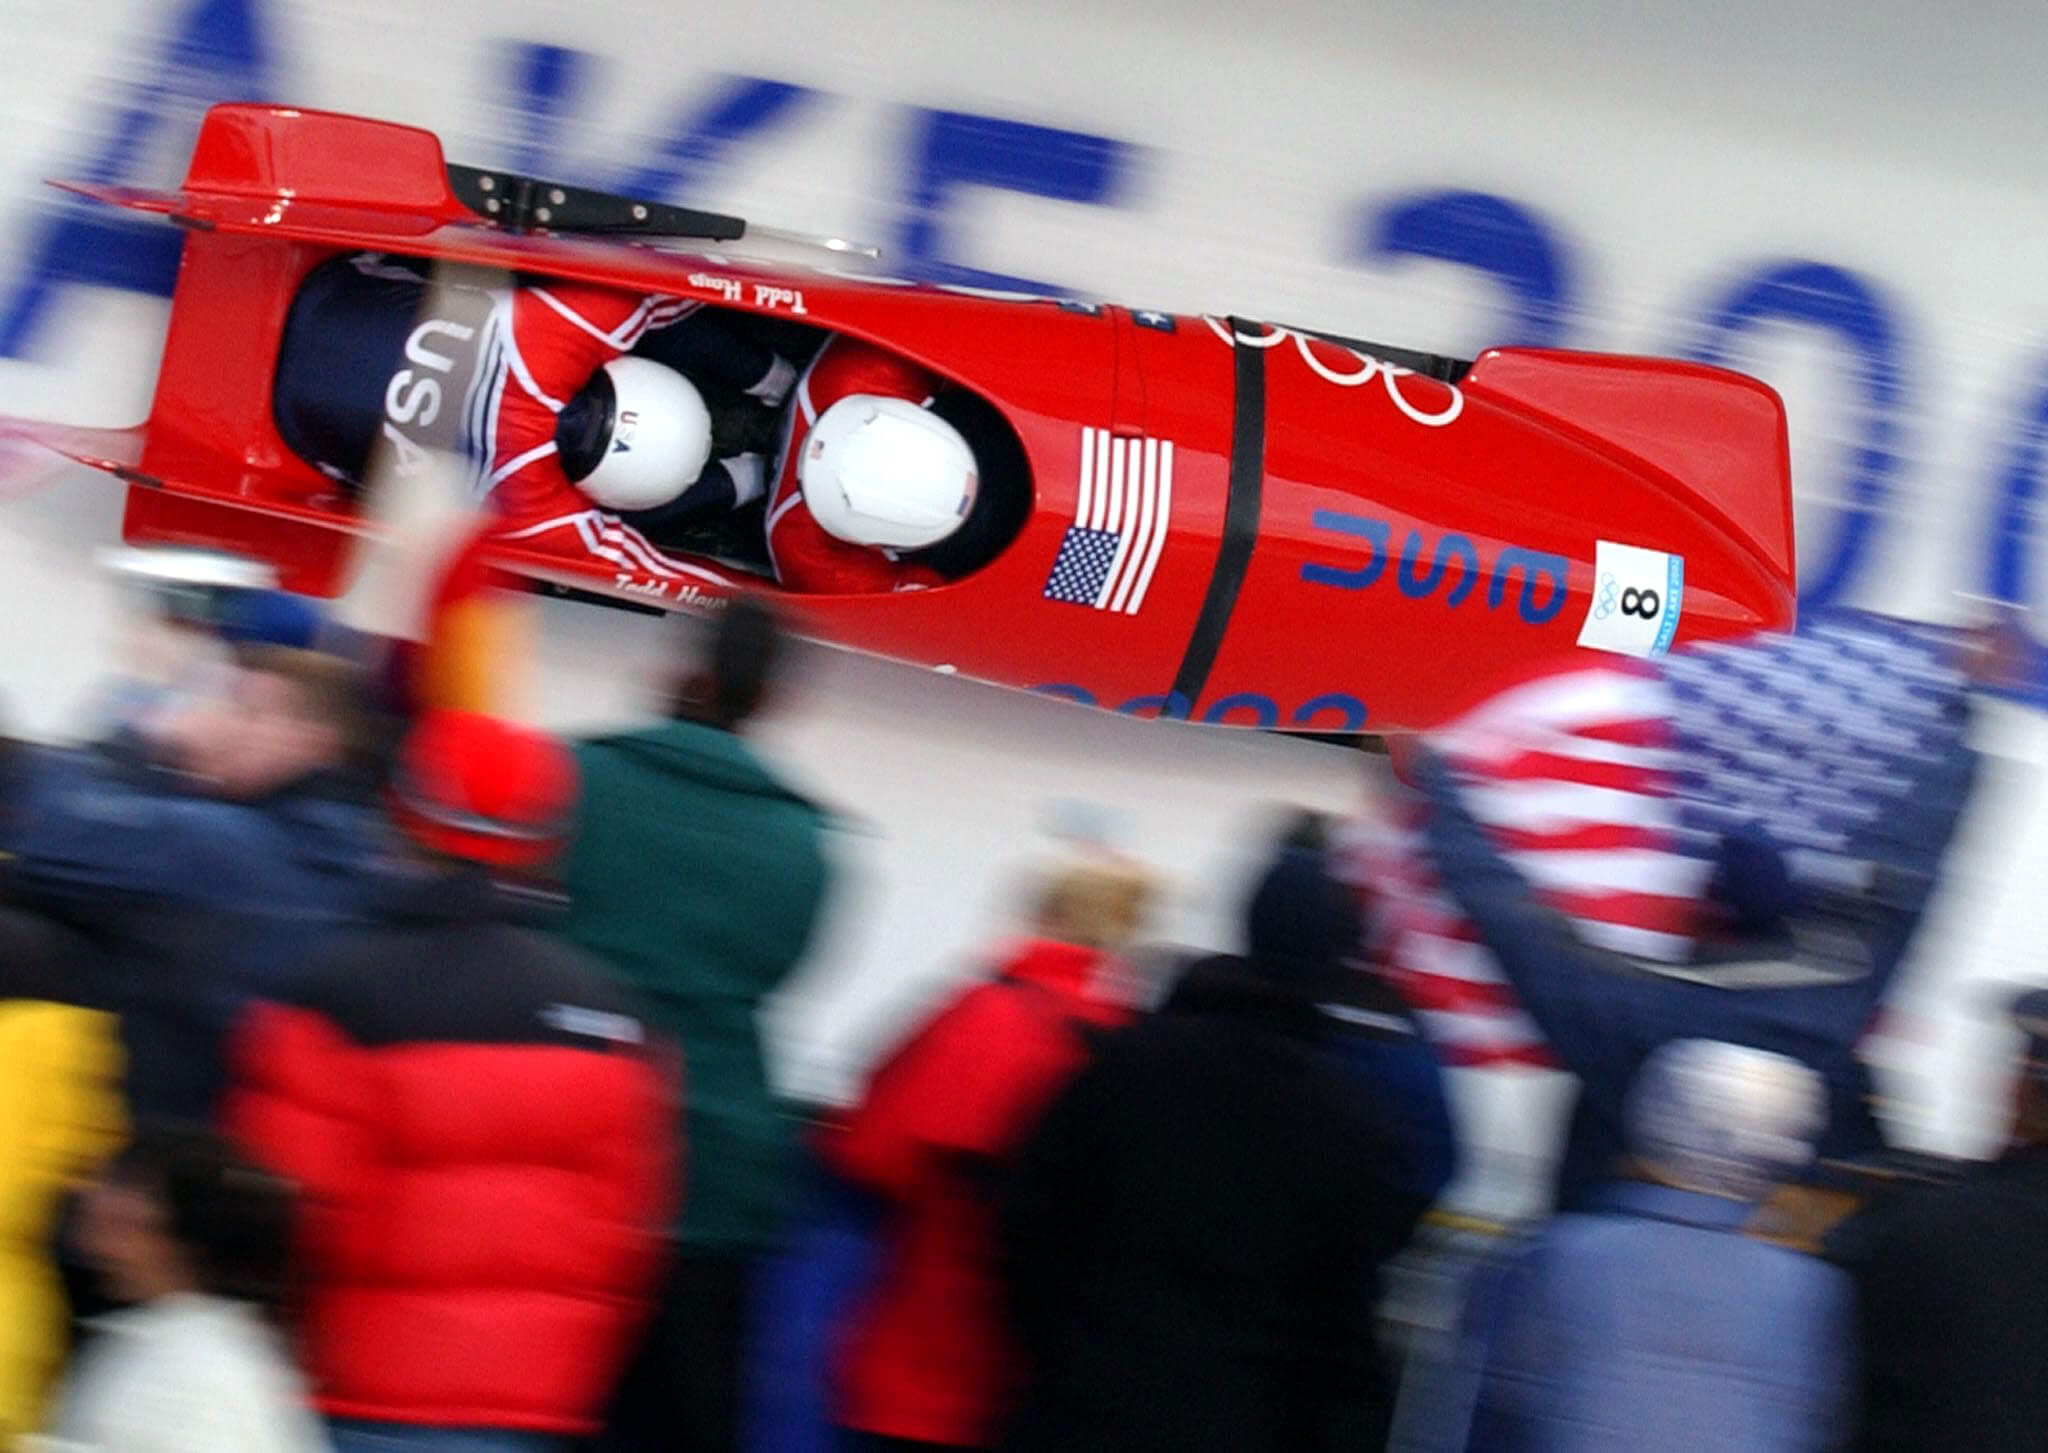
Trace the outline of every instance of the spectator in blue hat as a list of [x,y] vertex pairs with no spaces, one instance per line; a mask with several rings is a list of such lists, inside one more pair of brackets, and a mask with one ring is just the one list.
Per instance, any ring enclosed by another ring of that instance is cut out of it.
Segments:
[[321,649],[328,630],[324,609],[312,600],[275,588],[276,572],[262,563],[223,552],[121,548],[102,552],[101,564],[128,587],[129,638],[122,666],[105,691],[96,713],[94,754],[124,770],[169,766],[156,733],[192,700],[209,692],[240,649],[273,646],[300,650]]
[[1490,1347],[1469,1448],[1490,1453],[1598,1453],[1820,1450],[1837,1446],[1850,1411],[1852,1296],[1847,1276],[1824,1263],[1742,1234],[1761,1199],[1808,1164],[1823,1114],[1822,1086],[1814,1072],[1784,1056],[1711,1040],[1668,1042],[1649,1057],[1628,1101],[1628,1137],[1635,1174],[1603,1187],[1581,1212],[1556,1217],[1503,1269],[1481,1278],[1470,1312]]
[[218,607],[217,630],[224,639],[235,645],[266,645],[305,650],[320,648],[327,625],[324,611],[307,597],[273,589],[250,589],[224,593]]

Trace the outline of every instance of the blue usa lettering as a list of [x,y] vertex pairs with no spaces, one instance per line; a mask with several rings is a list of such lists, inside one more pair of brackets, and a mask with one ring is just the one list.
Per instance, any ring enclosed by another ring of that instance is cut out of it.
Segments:
[[[1518,572],[1521,578],[1516,608],[1521,621],[1539,627],[1554,618],[1565,604],[1569,563],[1565,557],[1515,546],[1502,546],[1486,576],[1485,607],[1490,611],[1500,607]],[[1452,531],[1436,538],[1426,572],[1418,564],[1431,543],[1420,530],[1409,528],[1396,574],[1396,588],[1408,599],[1426,599],[1436,594],[1455,563],[1460,571],[1443,598],[1445,607],[1455,609],[1464,603],[1481,576],[1479,549],[1466,537]],[[1316,509],[1310,520],[1313,528],[1366,541],[1369,557],[1361,564],[1341,566],[1311,561],[1300,566],[1300,578],[1310,583],[1353,591],[1369,589],[1381,579],[1387,563],[1392,529],[1390,522],[1343,511]]]
[[1416,567],[1423,542],[1420,533],[1411,530],[1404,546],[1397,575],[1397,586],[1402,594],[1412,599],[1426,598],[1435,592],[1450,563],[1455,560],[1462,564],[1462,572],[1445,599],[1445,606],[1454,608],[1460,604],[1476,583],[1480,573],[1478,553],[1469,540],[1455,533],[1445,535],[1438,540],[1434,557],[1426,574],[1417,573]]

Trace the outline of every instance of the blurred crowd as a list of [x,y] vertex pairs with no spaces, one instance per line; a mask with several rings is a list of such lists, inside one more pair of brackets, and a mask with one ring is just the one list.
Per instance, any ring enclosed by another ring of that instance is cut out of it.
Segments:
[[[2018,1449],[2048,1447],[2048,1397],[2033,1359],[2047,1335],[2048,1156],[2048,992],[2008,996],[2018,1040],[2008,1149],[1990,1163],[1945,1163],[1887,1147],[1858,1048],[1910,948],[1977,772],[1967,733],[1914,766],[1915,849],[1817,901],[1759,828],[1716,843],[1700,954],[1677,969],[1591,947],[1522,875],[1466,807],[1474,786],[1424,744],[1402,750],[1438,875],[1579,1090],[1547,1218],[1479,1236],[1441,1203],[1462,1158],[1441,1050],[1379,947],[1391,905],[1353,870],[1345,823],[1305,810],[1270,823],[1228,953],[1148,952],[1159,886],[1142,863],[1079,846],[1041,875],[1028,927],[878,1060],[856,1104],[793,1107],[771,1089],[758,1011],[803,962],[833,884],[832,813],[787,784],[749,732],[775,699],[784,638],[765,606],[733,604],[678,659],[659,721],[577,741],[413,698],[373,649],[290,596],[220,580],[157,591],[156,656],[109,695],[98,739],[74,748],[8,744],[0,768],[0,1448],[495,1453],[558,1448],[1196,1453],[1416,1450]],[[1395,1291],[1437,1287],[1429,1316]]]

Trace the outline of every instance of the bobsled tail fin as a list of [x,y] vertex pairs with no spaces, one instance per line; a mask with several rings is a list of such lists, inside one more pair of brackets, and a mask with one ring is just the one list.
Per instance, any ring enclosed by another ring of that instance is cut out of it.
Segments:
[[1678,360],[1546,350],[1498,349],[1484,352],[1461,383],[1463,389],[1542,416],[1556,426],[1623,451],[1667,475],[1698,502],[1775,577],[1792,584],[1797,567],[1785,407],[1776,391],[1755,378],[1727,370]]
[[435,134],[419,128],[328,112],[267,105],[223,104],[208,109],[182,187],[186,193],[247,198],[285,198],[297,205],[373,206],[451,218],[469,215],[453,194],[441,146]]
[[224,103],[207,110],[187,172],[177,191],[163,191],[106,183],[52,180],[62,190],[120,207],[162,215],[200,229],[224,225],[246,231],[274,228],[288,217],[300,224],[370,223],[389,235],[422,235],[445,223],[482,220],[455,195],[439,142],[433,133],[413,127],[297,108]]
[[35,452],[60,466],[65,460],[120,477],[139,462],[145,439],[145,427],[140,425],[122,429],[73,426],[0,415],[0,452],[26,457]]
[[0,477],[20,486],[6,471],[16,466],[27,474],[38,454],[61,466],[66,460],[109,476],[127,486],[122,536],[129,545],[198,548],[243,555],[274,566],[282,588],[301,594],[332,595],[341,587],[351,539],[350,527],[274,488],[280,472],[177,439],[153,438],[150,424],[121,429],[79,427],[0,417]]
[[194,228],[258,234],[288,240],[334,241],[343,232],[357,245],[374,245],[380,237],[421,237],[452,224],[492,227],[502,232],[637,236],[728,242],[752,235],[838,254],[878,255],[876,249],[832,238],[749,227],[744,219],[519,175],[448,163],[436,135],[420,128],[336,113],[280,106],[225,102],[207,110],[180,190],[162,191],[96,182],[54,181],[58,187],[102,202],[168,217]]

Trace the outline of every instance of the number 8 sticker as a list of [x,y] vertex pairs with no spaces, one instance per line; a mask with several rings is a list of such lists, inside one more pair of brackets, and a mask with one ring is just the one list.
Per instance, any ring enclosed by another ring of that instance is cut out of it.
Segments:
[[1577,643],[1583,647],[1645,657],[1664,653],[1674,638],[1682,604],[1683,561],[1678,555],[1605,541],[1596,542],[1595,587]]

